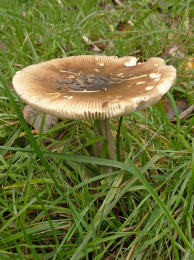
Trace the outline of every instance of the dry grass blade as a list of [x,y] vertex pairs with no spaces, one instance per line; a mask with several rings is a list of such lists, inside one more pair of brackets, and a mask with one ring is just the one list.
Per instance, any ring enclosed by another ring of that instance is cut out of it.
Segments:
[[179,115],[179,118],[182,119],[189,115],[189,114],[193,112],[194,108],[194,105],[192,105],[189,107]]
[[119,0],[114,0],[114,1],[118,6],[123,7],[123,3]]

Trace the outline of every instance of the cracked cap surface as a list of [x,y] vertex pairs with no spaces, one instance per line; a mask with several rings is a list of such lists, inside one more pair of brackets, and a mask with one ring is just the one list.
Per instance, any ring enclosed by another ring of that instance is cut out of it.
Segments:
[[126,57],[120,58],[113,56],[101,56],[83,55],[56,59],[29,66],[16,73],[13,78],[13,85],[16,92],[25,102],[37,110],[56,116],[62,119],[66,118],[77,119],[102,119],[109,118],[126,114],[145,108],[157,102],[172,86],[176,78],[176,69],[172,66],[167,66],[162,58],[151,58],[146,62],[140,64],[136,64],[137,60],[135,57]]

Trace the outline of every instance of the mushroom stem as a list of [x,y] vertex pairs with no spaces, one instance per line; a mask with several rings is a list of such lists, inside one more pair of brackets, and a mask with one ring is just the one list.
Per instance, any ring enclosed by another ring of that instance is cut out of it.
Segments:
[[116,157],[115,146],[111,132],[109,125],[109,120],[107,119],[103,119],[105,120],[95,120],[94,124],[94,128],[96,136],[102,136],[106,139],[103,141],[101,141],[96,144],[96,153],[97,157],[102,157],[103,150],[103,146],[106,141],[107,141],[107,148],[108,148],[105,156],[103,156],[104,158],[116,160]]

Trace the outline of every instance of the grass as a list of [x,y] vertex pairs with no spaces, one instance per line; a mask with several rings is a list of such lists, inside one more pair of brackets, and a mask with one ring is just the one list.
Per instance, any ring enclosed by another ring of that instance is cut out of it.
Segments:
[[[193,102],[192,75],[183,64],[192,54],[191,1],[128,1],[123,1],[124,5],[120,6],[113,1],[78,0],[74,1],[1,0],[0,7],[0,150],[0,259],[127,259],[192,259],[194,254],[193,225],[193,201],[192,196],[194,180],[194,161],[193,118],[191,114],[180,120],[176,100],[185,99],[188,106]],[[11,87],[11,79],[15,72],[28,65],[55,58],[80,54],[113,55],[119,56],[134,55],[145,61],[149,57],[164,57],[167,63],[176,66],[178,74],[176,84],[167,96],[176,113],[176,121],[170,121],[164,105],[164,100],[145,110],[123,117],[121,126],[119,118],[111,119],[111,127],[117,147],[117,161],[107,160],[93,157],[96,140],[92,128],[94,122],[68,120],[60,121],[46,132],[33,132],[23,118],[21,112],[24,106]],[[97,54],[91,47],[82,40],[84,34],[102,50]],[[114,167],[111,173],[98,174],[98,165]],[[172,57],[168,52],[175,45],[180,52]],[[107,176],[111,176],[110,182],[106,185]],[[133,26],[127,25],[127,21],[133,22]],[[116,136],[120,131],[120,142]]]

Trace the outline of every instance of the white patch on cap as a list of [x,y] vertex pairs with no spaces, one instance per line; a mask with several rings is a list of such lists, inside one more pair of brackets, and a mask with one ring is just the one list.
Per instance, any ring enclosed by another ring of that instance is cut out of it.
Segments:
[[97,72],[99,72],[99,69],[95,68],[94,70]]
[[147,91],[148,91],[154,88],[154,86],[148,86],[144,89]]
[[161,74],[159,73],[151,73],[150,72],[149,77],[153,79],[160,78],[161,76]]
[[136,82],[137,86],[138,85],[146,83],[146,81],[142,81],[140,82]]
[[53,92],[51,93],[47,93],[47,95],[52,95],[50,96],[54,95],[58,95],[60,93],[58,92]]
[[102,67],[104,66],[104,63],[100,63],[99,66]]
[[74,90],[70,90],[67,92],[81,93],[88,93],[95,92],[99,92],[102,90],[92,90],[94,91],[90,90],[92,91],[88,90],[84,90],[80,91]]
[[117,75],[117,76],[121,76],[125,73],[120,73],[118,74]]
[[156,79],[153,80],[155,81],[160,81],[160,78],[156,78]]
[[143,75],[137,76],[126,79],[124,80],[131,80],[140,78],[148,76],[145,74]]
[[130,60],[124,63],[124,66],[128,67],[131,66],[135,66],[137,62],[137,58],[136,57],[132,57]]

